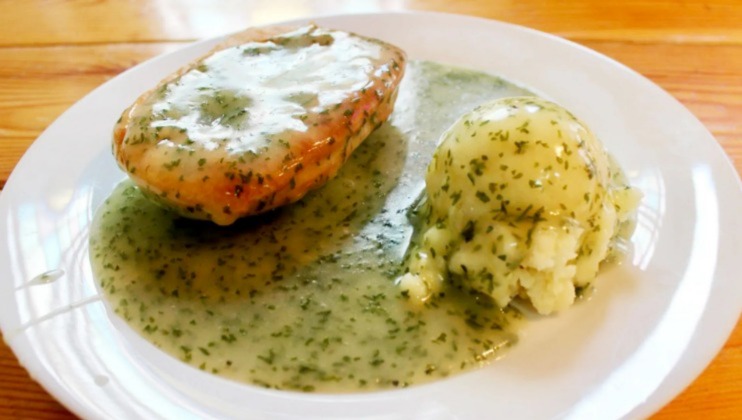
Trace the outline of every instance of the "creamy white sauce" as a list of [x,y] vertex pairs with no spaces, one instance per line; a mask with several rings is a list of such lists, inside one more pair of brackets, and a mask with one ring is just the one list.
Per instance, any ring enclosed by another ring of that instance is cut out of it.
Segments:
[[[369,85],[369,75],[379,75],[388,69],[384,65],[374,70],[383,52],[383,46],[370,41],[363,41],[341,32],[334,32],[331,38],[323,29],[305,27],[267,42],[252,42],[225,49],[209,56],[196,67],[165,87],[148,101],[135,109],[128,137],[137,138],[141,135],[160,138],[158,146],[210,151],[220,148],[234,154],[257,153],[273,139],[283,134],[307,131],[304,119],[307,113],[318,113],[344,101],[352,94]],[[250,66],[244,66],[246,55],[250,60]]]

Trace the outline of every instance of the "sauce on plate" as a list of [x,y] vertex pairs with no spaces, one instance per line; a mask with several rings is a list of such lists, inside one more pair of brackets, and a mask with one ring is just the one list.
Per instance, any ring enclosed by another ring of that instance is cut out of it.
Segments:
[[295,204],[224,227],[181,218],[149,201],[129,180],[121,183],[95,215],[91,237],[91,258],[95,276],[111,308],[134,329],[159,348],[194,367],[240,381],[278,389],[326,392],[342,392],[386,389],[427,382],[486,364],[515,342],[514,328],[519,318],[515,310],[498,308],[486,297],[452,287],[421,308],[411,304],[394,281],[402,274],[409,240],[413,232],[414,208],[424,185],[425,170],[444,130],[462,114],[493,98],[529,94],[525,90],[490,75],[430,62],[411,62],[401,86],[394,114],[355,151],[336,178]]

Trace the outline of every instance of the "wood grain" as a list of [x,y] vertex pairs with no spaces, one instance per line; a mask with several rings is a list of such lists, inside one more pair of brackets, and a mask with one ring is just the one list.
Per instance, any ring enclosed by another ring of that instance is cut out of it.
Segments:
[[[35,138],[68,107],[101,84],[130,67],[150,57],[176,49],[188,41],[235,31],[249,24],[261,24],[311,15],[399,10],[426,10],[467,14],[519,24],[563,36],[609,56],[641,73],[676,97],[706,125],[729,156],[738,174],[742,174],[742,4],[739,0],[713,1],[632,0],[619,2],[592,0],[571,0],[559,2],[532,0],[455,1],[451,0],[363,1],[319,0],[223,1],[217,4],[195,0],[141,0],[123,1],[101,0],[40,0],[22,1],[0,0],[0,186],[1,190],[12,169]],[[738,323],[728,342],[702,375],[680,395],[653,417],[659,419],[695,418],[714,419],[737,419],[742,411],[742,323]],[[6,345],[0,343],[0,418],[70,419],[74,417],[30,378]]]
[[151,57],[171,51],[184,44],[172,43],[157,43],[153,44],[121,44],[0,48],[0,103],[0,137],[3,152],[0,156],[0,179],[6,180],[16,163],[35,138],[65,110],[92,90],[123,71]]
[[737,0],[712,1],[696,0],[672,1],[630,0],[614,1],[578,0],[550,1],[546,0],[415,0],[401,1],[379,0],[360,1],[330,0],[256,0],[248,2],[239,0],[221,0],[218,5],[200,0],[137,0],[125,1],[103,0],[70,0],[24,1],[0,0],[0,28],[0,46],[77,44],[85,43],[149,42],[197,39],[221,35],[241,29],[249,23],[255,25],[272,23],[277,21],[323,14],[418,10],[465,14],[500,20],[530,27],[574,39],[642,41],[662,40],[668,42],[716,44],[742,42],[742,11]]

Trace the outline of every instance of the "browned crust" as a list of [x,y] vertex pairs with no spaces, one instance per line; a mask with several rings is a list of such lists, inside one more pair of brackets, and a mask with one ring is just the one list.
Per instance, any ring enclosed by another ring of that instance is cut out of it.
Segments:
[[[207,182],[180,182],[171,174],[163,173],[130,175],[135,182],[153,197],[187,217],[212,220],[219,224],[230,224],[240,217],[260,213],[299,200],[309,191],[322,185],[334,176],[356,147],[391,114],[399,83],[403,75],[406,57],[402,51],[390,45],[385,45],[390,51],[390,71],[378,78],[370,78],[371,85],[344,101],[342,106],[317,119],[319,124],[301,135],[295,135],[291,141],[291,147],[283,159],[266,162],[259,160],[236,168],[225,165],[210,168],[211,179]],[[167,77],[155,88],[146,92],[125,112],[114,130],[114,151],[121,167],[126,169],[128,156],[122,144],[125,137],[129,114],[134,107],[141,103],[159,87],[176,79],[193,68],[199,59]],[[250,42],[266,40],[298,29],[297,27],[276,26],[260,28],[251,28],[230,37],[215,47],[206,57],[216,51]],[[171,193],[177,184],[177,198]]]

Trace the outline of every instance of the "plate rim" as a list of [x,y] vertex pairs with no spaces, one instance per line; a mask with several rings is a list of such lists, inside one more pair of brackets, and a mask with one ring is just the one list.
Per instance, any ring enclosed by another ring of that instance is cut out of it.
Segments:
[[[437,12],[393,11],[392,12],[329,14],[317,15],[310,17],[277,22],[273,24],[289,24],[319,20],[356,18],[360,16],[380,18],[391,15],[423,16],[427,15],[439,18],[450,18],[481,21],[485,24],[503,25],[517,31],[523,31],[577,48],[606,60],[643,79],[645,83],[661,91],[684,109],[686,108],[674,97],[646,77],[621,63],[575,42],[545,32],[511,23],[480,17]],[[8,178],[2,194],[0,194],[0,214],[5,214],[10,204],[8,189],[13,190],[19,181],[15,181],[16,169],[24,166],[24,161],[29,156],[39,152],[35,151],[43,146],[40,141],[56,123],[64,118],[90,96],[105,90],[107,86],[116,82],[122,75],[160,59],[165,56],[171,56],[176,52],[191,49],[198,45],[212,44],[228,35],[216,37],[185,44],[175,50],[148,59],[112,78],[94,89],[62,113],[37,137],[18,162]],[[65,393],[61,399],[57,389],[49,389],[47,380],[38,379],[48,372],[37,365],[30,366],[26,358],[29,353],[25,351],[17,351],[16,346],[26,350],[22,344],[4,333],[3,337],[15,354],[21,364],[37,382],[59,401],[72,411],[79,415],[90,414],[85,406],[78,406],[79,400],[69,400]],[[736,323],[729,323],[723,338],[717,342],[714,351],[709,351],[713,356],[697,367],[697,373],[685,375],[689,377],[686,383],[675,385],[675,390],[666,400],[644,406],[646,409],[631,414],[650,414],[670,401],[691,383],[712,361],[714,356],[723,346]],[[715,153],[724,155],[727,167],[723,169],[736,174],[731,160],[718,142],[714,140]],[[0,316],[0,325],[5,333],[7,320]],[[736,180],[737,191],[742,190],[742,184],[738,174]],[[697,118],[688,111],[698,124],[703,125]],[[709,137],[713,139],[713,135],[704,127]],[[4,232],[6,225],[0,225]]]

